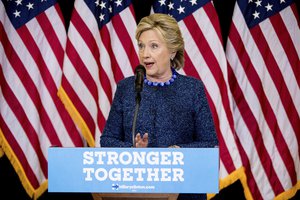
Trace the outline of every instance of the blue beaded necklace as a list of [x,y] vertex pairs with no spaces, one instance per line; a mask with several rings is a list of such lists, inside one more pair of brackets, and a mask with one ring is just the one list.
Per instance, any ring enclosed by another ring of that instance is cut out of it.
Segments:
[[172,73],[172,77],[170,78],[171,79],[165,82],[153,82],[147,79],[145,74],[144,78],[144,83],[150,86],[159,86],[164,87],[162,86],[167,86],[173,83],[177,77],[177,73],[175,69],[172,67],[171,66]]

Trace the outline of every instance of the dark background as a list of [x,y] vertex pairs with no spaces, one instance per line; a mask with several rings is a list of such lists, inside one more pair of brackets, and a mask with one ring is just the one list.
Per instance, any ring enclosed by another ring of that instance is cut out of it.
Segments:
[[[1,200],[5,200],[5,198],[11,200],[27,200],[31,199],[27,194],[24,189],[20,182],[18,177],[9,161],[5,155],[0,159],[0,196]],[[233,10],[235,2],[235,0],[214,0],[214,4],[218,14],[221,28],[224,45],[225,47],[231,20]],[[216,200],[222,199],[223,200],[227,200],[236,199],[241,200],[245,199],[242,186],[239,180],[235,182],[226,188],[220,191],[214,198]],[[47,191],[37,200],[68,200],[70,199],[75,200],[93,200],[91,194],[87,193],[48,193]],[[133,4],[135,11],[137,23],[143,16],[147,16],[150,12],[150,8],[152,4],[153,0],[133,0]],[[66,29],[67,29],[71,15],[74,0],[58,0],[63,14],[65,19]],[[300,190],[296,194],[291,200],[300,199]],[[296,0],[297,7],[299,14],[300,6],[300,1]]]

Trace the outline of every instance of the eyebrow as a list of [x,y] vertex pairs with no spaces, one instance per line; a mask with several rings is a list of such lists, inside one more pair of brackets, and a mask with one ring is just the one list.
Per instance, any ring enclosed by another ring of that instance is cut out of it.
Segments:
[[[148,42],[148,43],[151,42],[163,43],[161,41],[157,40],[151,40],[149,41]],[[138,42],[142,42],[140,39]]]

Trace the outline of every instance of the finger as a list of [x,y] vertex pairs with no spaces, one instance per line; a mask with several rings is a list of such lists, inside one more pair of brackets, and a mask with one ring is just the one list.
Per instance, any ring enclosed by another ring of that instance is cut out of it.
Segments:
[[148,140],[148,133],[145,133],[143,136],[143,138],[147,138]]
[[145,133],[143,136],[143,140],[142,138],[143,142],[148,142],[148,133]]
[[141,140],[141,137],[140,133],[137,133],[137,134],[135,138],[136,143],[137,142]]

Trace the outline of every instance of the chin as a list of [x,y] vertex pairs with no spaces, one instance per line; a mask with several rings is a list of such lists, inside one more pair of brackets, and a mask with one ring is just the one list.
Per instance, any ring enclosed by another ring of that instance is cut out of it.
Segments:
[[156,72],[155,71],[147,70],[146,71],[146,75],[152,77],[156,75]]
[[146,74],[149,75],[153,74],[153,72],[154,72],[152,67],[145,67],[146,71]]

